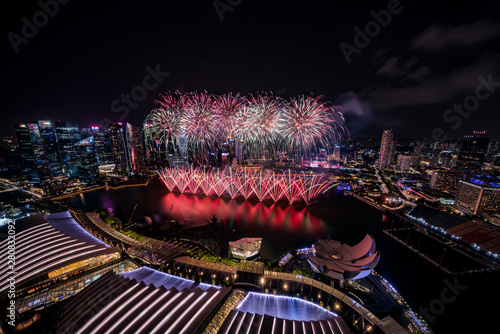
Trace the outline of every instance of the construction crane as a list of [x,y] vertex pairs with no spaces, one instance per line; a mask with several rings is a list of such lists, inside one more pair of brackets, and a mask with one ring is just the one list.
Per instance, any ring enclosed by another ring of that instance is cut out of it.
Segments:
[[136,204],[133,209],[132,213],[128,221],[127,226],[130,225],[131,220],[134,214],[138,204],[136,202]]

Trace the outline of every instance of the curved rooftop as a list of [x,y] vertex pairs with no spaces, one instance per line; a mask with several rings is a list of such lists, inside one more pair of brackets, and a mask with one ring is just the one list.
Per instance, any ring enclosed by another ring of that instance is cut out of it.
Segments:
[[[8,279],[13,276],[11,272],[15,271],[16,290],[28,283],[55,277],[85,265],[82,261],[104,255],[108,257],[115,252],[119,258],[119,249],[108,245],[95,238],[84,230],[71,218],[67,217],[64,213],[60,215],[56,214],[44,217],[43,213],[15,221],[15,264],[12,268],[9,260],[9,244],[7,238],[0,243],[0,278],[3,282],[0,286],[0,294],[6,293],[9,285]],[[7,226],[0,228],[0,232],[7,236]],[[79,263],[75,268],[68,265]]]
[[334,240],[320,240],[315,243],[313,247],[314,256],[310,257],[308,260],[314,270],[325,275],[335,279],[342,280],[348,279],[355,280],[369,275],[378,262],[380,255],[378,251],[375,251],[375,241],[372,236],[366,235],[362,241],[354,246],[350,246],[346,244],[342,244],[338,241]]
[[65,212],[54,213],[45,215],[45,220],[52,226],[61,232],[75,237],[78,239],[81,239],[87,242],[91,242],[97,245],[102,244],[108,247],[112,247],[99,239],[95,237],[88,232],[77,223],[71,215],[69,211],[63,211]]
[[167,289],[175,288],[179,290],[186,289],[192,291],[196,289],[201,289],[205,291],[211,288],[215,288],[219,289],[221,287],[208,284],[196,282],[195,281],[171,275],[146,267],[140,267],[140,268],[120,274],[122,276],[129,279],[134,279],[138,281],[141,281],[148,285],[152,284],[157,288],[162,286]]
[[225,298],[230,291],[228,287],[217,288],[210,286],[205,290],[199,287],[193,289],[183,288],[183,282],[177,281],[180,285],[167,288],[161,284],[157,287],[152,283],[145,283],[154,281],[163,283],[166,277],[154,275],[150,271],[157,271],[147,268],[133,271],[133,278],[115,274],[110,272],[104,275],[66,303],[62,317],[57,328],[57,333],[134,333],[138,334],[163,333],[189,334],[199,332],[212,312]]

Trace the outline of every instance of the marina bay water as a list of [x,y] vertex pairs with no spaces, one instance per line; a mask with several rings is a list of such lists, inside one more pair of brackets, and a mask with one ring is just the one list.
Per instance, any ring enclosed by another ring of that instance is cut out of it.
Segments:
[[[428,323],[435,333],[459,333],[462,328],[462,320],[473,322],[478,330],[491,328],[495,314],[495,307],[487,308],[487,303],[496,302],[500,296],[497,285],[500,280],[499,271],[491,272],[451,276],[382,233],[382,229],[390,225],[390,219],[378,210],[352,197],[331,190],[318,202],[308,206],[254,201],[232,200],[225,198],[215,198],[169,193],[161,181],[151,182],[147,187],[131,187],[114,190],[104,189],[73,196],[68,200],[67,204],[86,211],[107,208],[113,211],[115,216],[126,223],[137,205],[131,220],[136,220],[143,216],[148,216],[158,223],[173,219],[184,223],[184,229],[205,225],[205,219],[209,220],[214,216],[221,221],[217,226],[217,233],[223,242],[236,240],[243,237],[262,237],[261,258],[275,260],[288,251],[304,247],[310,247],[315,240],[322,238],[331,238],[352,245],[358,242],[368,233],[374,237],[381,255],[380,261],[375,270],[387,279],[395,289],[399,291],[413,310],[418,312],[419,308],[434,309],[439,306],[444,306],[437,314],[431,313]],[[444,289],[456,281],[461,286],[466,286],[451,303],[440,302]]]

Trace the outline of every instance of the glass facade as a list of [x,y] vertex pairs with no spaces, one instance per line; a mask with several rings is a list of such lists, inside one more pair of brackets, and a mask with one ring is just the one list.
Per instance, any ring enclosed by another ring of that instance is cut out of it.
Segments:
[[107,262],[111,262],[120,258],[120,253],[113,253],[109,254],[105,254],[91,258],[79,261],[63,267],[59,268],[48,273],[48,278],[50,279],[78,269],[88,270],[102,265]]
[[47,120],[38,120],[38,126],[39,132],[42,143],[43,149],[51,175],[51,176],[56,177],[62,175],[61,161],[58,142],[54,129],[53,129],[51,121]]
[[138,267],[133,261],[126,260],[112,265],[106,268],[98,270],[63,284],[47,289],[42,285],[42,291],[36,292],[26,297],[20,299],[16,301],[16,307],[19,313],[21,313],[35,308],[44,307],[49,305],[66,299],[73,296],[106,273],[110,271],[117,273],[121,273],[136,269]]
[[74,145],[81,140],[80,135],[79,128],[77,123],[69,122],[59,121],[55,123],[56,134],[59,144],[62,163],[62,167],[63,173],[70,177],[76,177],[77,171],[76,151]]
[[475,134],[464,138],[460,152],[458,156],[457,167],[460,172],[464,172],[470,174],[476,174],[480,173],[484,162],[485,157],[489,144],[489,139],[480,134]]

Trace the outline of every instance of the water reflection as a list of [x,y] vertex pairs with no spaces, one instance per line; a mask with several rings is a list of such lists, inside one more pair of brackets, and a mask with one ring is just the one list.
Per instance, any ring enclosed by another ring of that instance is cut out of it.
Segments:
[[72,197],[69,204],[87,211],[104,208],[114,211],[115,216],[125,222],[129,221],[133,208],[137,203],[137,208],[131,220],[136,220],[143,216],[150,216],[157,224],[172,219],[185,223],[184,228],[190,228],[206,225],[204,220],[210,220],[214,215],[220,222],[215,231],[223,241],[235,240],[242,237],[263,237],[261,252],[264,257],[274,258],[289,250],[300,247],[308,246],[320,237],[324,237],[331,234],[333,230],[319,214],[312,211],[315,206],[295,205],[291,206],[286,203],[247,201],[239,199],[216,198],[167,192],[163,187],[153,184],[153,186],[121,189],[117,190],[104,189]]

